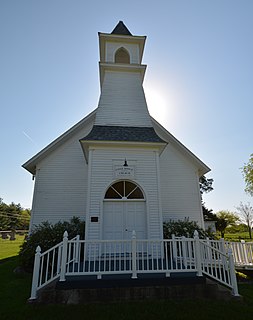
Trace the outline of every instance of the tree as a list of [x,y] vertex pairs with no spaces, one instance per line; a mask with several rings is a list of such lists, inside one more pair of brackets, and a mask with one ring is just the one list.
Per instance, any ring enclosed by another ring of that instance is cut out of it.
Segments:
[[202,202],[202,210],[204,218],[204,221],[216,221],[217,219],[216,214],[212,212],[214,211],[211,209],[206,208],[205,203]]
[[6,212],[8,207],[9,206],[4,203],[2,198],[0,198],[0,230],[8,230],[9,228],[9,218],[6,214]]
[[202,203],[202,208],[203,216],[205,221],[216,221],[216,216],[212,211],[214,210],[206,208],[204,201],[203,203],[202,197],[203,193],[207,193],[213,190],[212,183],[213,185],[213,179],[207,179],[204,175],[200,177],[199,182],[200,191]]
[[238,216],[234,214],[234,213],[227,210],[223,210],[216,213],[217,220],[216,223],[216,229],[221,232],[221,237],[224,238],[225,231],[228,226],[232,226],[236,224],[237,220],[238,222],[239,220]]
[[15,204],[13,201],[12,203],[8,205],[9,204],[4,203],[2,198],[0,198],[0,230],[11,230],[24,229],[28,229],[29,227],[30,215],[30,209],[23,209],[20,204]]
[[250,239],[252,239],[252,235],[253,217],[253,207],[249,204],[251,203],[244,204],[241,202],[239,206],[236,209],[238,210],[238,214],[242,217],[243,222],[245,222],[248,228],[249,235]]
[[252,196],[253,196],[253,154],[251,154],[250,157],[249,161],[243,166],[242,171],[246,186],[245,188],[245,192]]
[[203,193],[207,193],[213,190],[212,183],[213,185],[213,179],[207,179],[204,175],[200,177],[199,182],[200,192],[202,196]]
[[22,209],[20,213],[20,215],[19,220],[17,225],[17,229],[22,230],[28,230],[29,228],[30,219],[31,215],[31,210],[29,209]]
[[248,228],[246,224],[244,223],[240,223],[232,226],[227,227],[226,232],[229,233],[233,234],[240,233],[248,232]]

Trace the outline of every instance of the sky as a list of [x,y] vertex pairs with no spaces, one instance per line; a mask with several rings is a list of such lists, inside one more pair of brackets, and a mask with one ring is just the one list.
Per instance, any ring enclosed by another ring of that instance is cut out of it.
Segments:
[[240,202],[253,202],[251,197],[246,195],[244,191],[245,185],[240,168],[248,161],[253,148],[253,0],[159,0],[155,1],[131,0],[126,1],[44,0],[0,0],[0,108],[1,114],[0,136],[1,140],[0,163],[0,197],[5,203],[18,202],[25,208],[31,208],[34,182],[30,174],[20,166],[97,107],[100,93],[98,63],[99,59],[98,32],[110,33],[121,19],[133,35],[147,35],[143,63],[148,65],[144,81],[144,88],[150,113],[158,121],[183,144],[212,169],[206,178],[214,178],[213,191],[204,195],[204,201],[207,207],[215,212],[222,210],[235,211]]

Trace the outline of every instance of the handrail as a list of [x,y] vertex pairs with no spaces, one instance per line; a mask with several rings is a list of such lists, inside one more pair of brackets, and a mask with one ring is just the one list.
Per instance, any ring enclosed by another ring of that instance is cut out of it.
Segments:
[[201,246],[201,250],[202,272],[213,279],[222,284],[232,289],[233,295],[238,296],[238,289],[235,271],[234,261],[232,251],[230,248],[227,253],[223,252],[220,250],[214,247],[204,240],[199,240]]
[[42,253],[41,252],[41,257],[46,255],[48,253],[60,246],[61,246],[63,242],[61,240],[61,242],[57,244],[51,248],[47,250]]
[[[55,280],[60,277],[61,270],[62,266],[61,267],[62,255],[63,241],[60,242],[51,248],[42,253],[40,246],[37,247],[34,261],[33,276],[32,281],[31,296],[29,300],[33,300],[37,298],[37,291]],[[70,240],[70,242],[74,240],[75,242],[79,236],[77,236]]]

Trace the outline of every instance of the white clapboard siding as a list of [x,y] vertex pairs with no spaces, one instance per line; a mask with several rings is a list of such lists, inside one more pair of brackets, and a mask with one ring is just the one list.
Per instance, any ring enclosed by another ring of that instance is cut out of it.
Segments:
[[105,71],[105,75],[95,121],[95,125],[105,125],[151,127],[151,121],[147,106],[142,84],[140,73],[136,72],[121,72]]
[[73,136],[63,144],[53,151],[44,159],[37,164],[36,176],[32,209],[32,226],[37,225],[43,221],[49,221],[53,223],[60,221],[69,220],[72,216],[77,216],[84,220],[86,213],[87,189],[87,175],[88,169],[79,140],[85,136],[91,129],[91,123],[88,126],[80,130]]
[[190,220],[198,222],[200,226],[203,226],[203,218],[201,206],[197,168],[172,145],[174,144],[168,144],[168,145],[163,152],[160,158],[160,170],[161,192],[161,196],[163,212],[163,221],[176,220],[183,220],[188,217]]
[[[156,154],[153,150],[118,148],[102,148],[93,150],[92,157],[92,163],[90,187],[90,200],[89,211],[90,215],[94,215],[99,217],[99,223],[90,223],[88,230],[88,239],[97,239],[101,237],[101,226],[103,206],[103,201],[105,193],[110,184],[117,180],[114,176],[113,164],[115,160],[121,160],[122,164],[124,163],[124,159],[126,158],[130,164],[134,162],[135,170],[135,176],[134,181],[141,186],[146,196],[147,214],[148,232],[149,238],[161,238],[161,221],[159,209],[158,180],[156,160]],[[100,229],[100,234],[98,233]]]

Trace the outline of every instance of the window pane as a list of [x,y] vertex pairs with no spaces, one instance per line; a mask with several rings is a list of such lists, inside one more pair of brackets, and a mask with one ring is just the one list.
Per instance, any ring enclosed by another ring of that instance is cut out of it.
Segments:
[[128,181],[125,181],[125,196],[128,197],[128,196],[136,187],[136,185]]
[[107,191],[105,195],[105,199],[121,199],[121,197],[116,191],[111,188],[113,187],[110,187]]
[[143,199],[144,197],[142,192],[138,186],[128,197],[128,199]]
[[124,194],[124,181],[119,181],[112,185],[112,188],[116,190],[123,198]]

